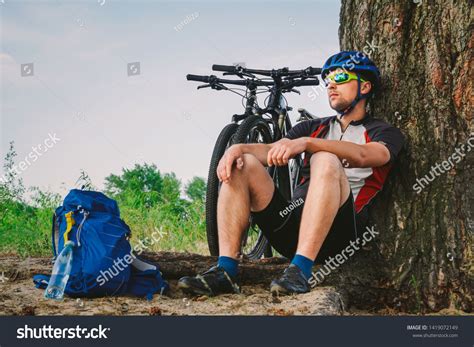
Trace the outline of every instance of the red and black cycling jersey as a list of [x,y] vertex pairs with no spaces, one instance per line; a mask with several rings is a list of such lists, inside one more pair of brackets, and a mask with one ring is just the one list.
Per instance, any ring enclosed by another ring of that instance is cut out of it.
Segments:
[[[390,153],[390,161],[383,166],[370,168],[344,168],[346,174],[348,178],[354,198],[356,211],[358,213],[369,203],[382,188],[393,164],[404,143],[404,137],[399,129],[379,119],[374,118],[367,114],[362,120],[351,122],[343,132],[342,130],[339,116],[334,116],[305,121],[297,124],[289,131],[285,137],[290,139],[294,139],[302,137],[311,137],[332,140],[346,141],[358,144],[365,144],[371,142],[377,142],[381,143],[387,147]],[[306,153],[305,156],[304,166],[302,170],[302,181],[295,191],[293,199],[298,195],[305,193],[297,190],[307,190],[310,170],[309,163],[310,153]]]

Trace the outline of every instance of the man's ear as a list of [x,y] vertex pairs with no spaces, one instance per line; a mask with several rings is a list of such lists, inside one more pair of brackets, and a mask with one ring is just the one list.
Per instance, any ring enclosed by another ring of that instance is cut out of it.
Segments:
[[372,89],[372,85],[370,81],[365,81],[367,82],[361,82],[361,94],[369,94]]

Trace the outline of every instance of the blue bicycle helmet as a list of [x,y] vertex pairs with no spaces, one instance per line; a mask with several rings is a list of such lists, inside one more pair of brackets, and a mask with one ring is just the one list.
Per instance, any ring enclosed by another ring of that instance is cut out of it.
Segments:
[[321,77],[324,79],[330,71],[337,69],[341,69],[357,73],[361,73],[364,77],[372,83],[372,90],[369,94],[363,95],[360,92],[360,75],[358,74],[358,92],[356,97],[349,107],[342,111],[338,111],[342,116],[350,112],[361,99],[367,98],[380,88],[380,72],[374,62],[361,52],[355,51],[343,51],[333,55],[327,59],[322,68]]

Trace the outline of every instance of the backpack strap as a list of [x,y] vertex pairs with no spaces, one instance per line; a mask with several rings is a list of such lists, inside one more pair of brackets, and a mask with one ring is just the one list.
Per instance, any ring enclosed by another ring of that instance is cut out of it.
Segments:
[[65,214],[66,221],[67,225],[66,230],[63,235],[64,243],[68,242],[69,240],[69,233],[71,232],[72,228],[75,224],[75,221],[73,217],[74,211],[70,211]]
[[82,208],[82,206],[78,206],[78,210],[83,216],[82,220],[79,225],[77,229],[77,233],[76,237],[77,241],[77,246],[79,247],[81,246],[80,239],[81,234],[84,223],[88,217],[90,213],[90,212]]
[[52,247],[54,258],[57,256],[56,245],[55,237],[56,225],[57,218],[56,217],[56,213],[54,213],[52,219],[52,226],[51,235],[52,243]]

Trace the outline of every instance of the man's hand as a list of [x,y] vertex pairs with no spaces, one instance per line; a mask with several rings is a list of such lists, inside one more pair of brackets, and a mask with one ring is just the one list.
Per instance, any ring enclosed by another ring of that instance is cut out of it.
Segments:
[[236,167],[240,170],[243,166],[243,161],[242,156],[244,153],[240,145],[236,144],[237,145],[233,145],[226,150],[219,163],[216,171],[219,181],[225,183],[230,181],[232,168],[235,161],[237,163]]
[[294,157],[302,152],[306,151],[307,142],[307,138],[303,137],[292,140],[284,138],[273,144],[272,147],[268,153],[267,157],[268,167],[273,165],[278,166],[283,166],[288,164],[289,159]]

